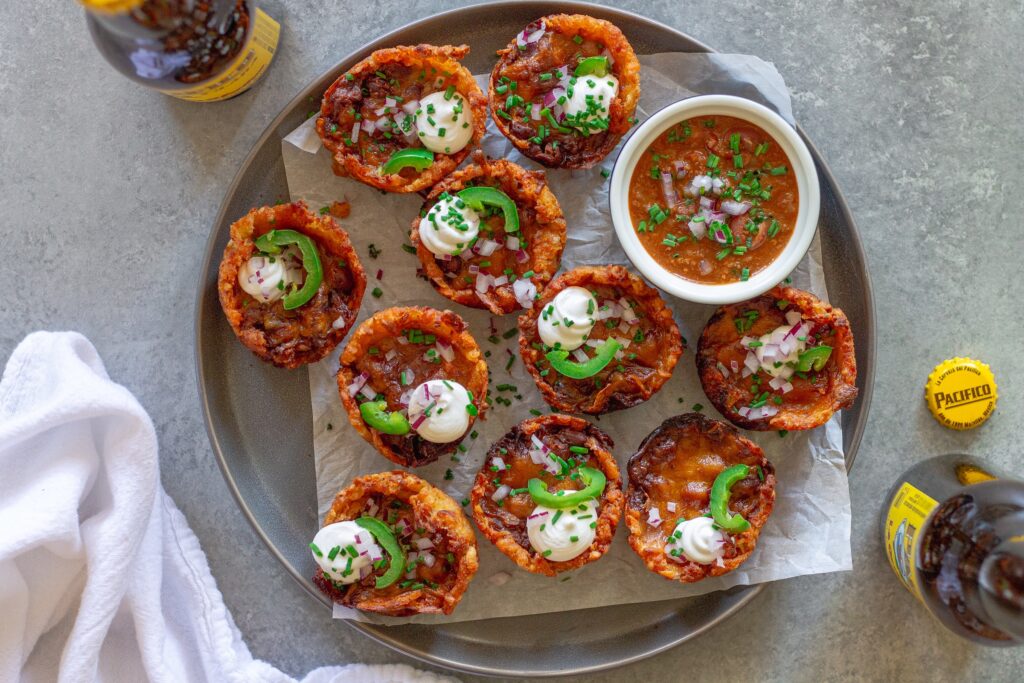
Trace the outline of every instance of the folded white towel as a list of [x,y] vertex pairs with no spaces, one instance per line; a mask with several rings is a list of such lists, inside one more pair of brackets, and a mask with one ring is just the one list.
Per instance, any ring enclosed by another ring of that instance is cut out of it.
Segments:
[[[160,484],[155,433],[151,420],[129,391],[110,380],[94,347],[78,333],[37,333],[28,336],[10,356],[0,387],[0,681],[195,681],[282,682],[294,680],[266,663],[253,658],[225,606],[194,533]],[[455,680],[401,665],[379,666],[352,665],[319,669],[308,674],[303,683]]]

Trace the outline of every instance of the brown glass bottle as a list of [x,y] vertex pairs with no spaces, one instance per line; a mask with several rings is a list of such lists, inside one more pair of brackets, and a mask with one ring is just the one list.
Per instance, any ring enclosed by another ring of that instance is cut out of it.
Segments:
[[193,101],[217,101],[236,96],[253,85],[267,69],[276,50],[279,36],[279,25],[250,0],[81,0],[87,11],[87,21],[93,38],[101,53],[114,68],[134,81],[176,97]]
[[898,577],[947,628],[966,638],[986,645],[1010,646],[1024,643],[1024,482],[1002,477],[972,456],[953,454],[927,459],[905,472],[890,492],[883,509],[882,530],[887,554]]

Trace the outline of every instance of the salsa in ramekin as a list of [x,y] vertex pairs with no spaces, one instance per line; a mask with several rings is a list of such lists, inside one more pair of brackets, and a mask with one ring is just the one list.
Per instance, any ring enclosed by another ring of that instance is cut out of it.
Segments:
[[637,163],[629,183],[629,212],[642,246],[663,268],[681,277],[708,285],[745,281],[779,257],[793,233],[799,206],[799,190],[788,157],[776,141],[759,126],[735,117],[722,115],[704,115],[682,120],[652,140]]

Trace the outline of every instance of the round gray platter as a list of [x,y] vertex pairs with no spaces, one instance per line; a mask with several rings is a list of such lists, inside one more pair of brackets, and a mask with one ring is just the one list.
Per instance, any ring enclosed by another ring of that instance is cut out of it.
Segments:
[[[312,439],[312,425],[307,372],[279,370],[259,361],[236,340],[221,311],[216,291],[217,267],[233,221],[253,207],[289,199],[280,140],[302,122],[311,105],[337,76],[374,50],[398,44],[434,43],[467,44],[473,48],[465,64],[474,73],[491,70],[495,53],[532,19],[555,12],[579,12],[610,20],[622,29],[638,54],[672,51],[707,52],[710,48],[684,34],[634,14],[582,2],[495,2],[448,11],[413,23],[363,46],[306,86],[271,123],[247,157],[230,186],[210,236],[196,303],[196,359],[198,384],[210,441],[229,487],[241,509],[269,549],[314,598],[330,606],[309,579],[315,569],[306,545],[318,527]],[[427,626],[413,625],[390,627],[344,622],[374,639],[425,662],[477,674],[537,677],[584,673],[626,664],[679,645],[735,614],[763,588],[741,587],[694,598],[592,609],[584,618],[574,612]],[[842,414],[847,467],[851,467],[863,433],[871,399],[875,362],[875,323],[872,292],[863,250],[854,222],[830,171],[808,140],[822,182],[822,202],[819,228],[830,298],[848,314],[857,342],[859,402]],[[562,634],[557,648],[545,642],[549,633]],[[253,394],[264,397],[259,403],[244,400]]]

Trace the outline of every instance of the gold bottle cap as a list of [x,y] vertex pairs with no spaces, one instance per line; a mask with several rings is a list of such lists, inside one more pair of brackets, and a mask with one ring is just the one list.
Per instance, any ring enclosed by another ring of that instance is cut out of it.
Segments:
[[936,366],[928,378],[925,389],[925,399],[929,409],[937,421],[944,426],[956,430],[965,430],[974,428],[985,422],[994,411],[998,397],[995,379],[987,364],[968,358],[957,357],[945,361]]

